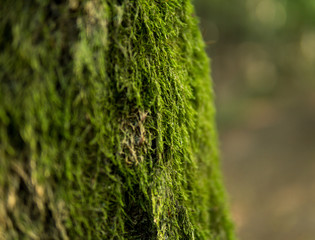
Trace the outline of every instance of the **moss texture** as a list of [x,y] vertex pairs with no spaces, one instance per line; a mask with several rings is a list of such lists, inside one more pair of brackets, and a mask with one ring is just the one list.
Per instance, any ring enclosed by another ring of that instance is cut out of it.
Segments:
[[92,0],[88,1],[38,0],[20,1],[2,0],[0,11],[0,188],[0,239],[221,239],[235,239],[232,226],[227,213],[218,160],[212,88],[209,76],[209,64],[191,3],[187,0]]

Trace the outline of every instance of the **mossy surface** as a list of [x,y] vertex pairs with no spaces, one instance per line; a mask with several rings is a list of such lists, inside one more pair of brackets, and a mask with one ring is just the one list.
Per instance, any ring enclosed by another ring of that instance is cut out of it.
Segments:
[[0,9],[0,175],[0,239],[231,239],[235,239],[232,226],[227,213],[218,160],[212,88],[209,76],[209,64],[192,6],[189,0],[129,0],[51,1],[47,0],[19,1],[3,0]]

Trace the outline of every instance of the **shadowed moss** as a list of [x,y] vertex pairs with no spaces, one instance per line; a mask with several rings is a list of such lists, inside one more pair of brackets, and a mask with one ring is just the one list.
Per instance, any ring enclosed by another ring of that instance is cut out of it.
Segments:
[[233,228],[228,217],[219,169],[214,118],[213,94],[209,77],[208,61],[190,1],[185,0],[137,1],[126,0],[54,1],[5,1],[1,4],[0,41],[0,155],[0,238],[9,239],[226,239],[234,239]]

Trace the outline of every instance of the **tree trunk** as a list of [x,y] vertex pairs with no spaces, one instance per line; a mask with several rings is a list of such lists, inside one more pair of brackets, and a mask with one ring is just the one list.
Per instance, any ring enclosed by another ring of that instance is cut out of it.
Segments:
[[233,228],[227,213],[219,168],[214,117],[213,95],[209,75],[209,64],[190,0],[88,0],[84,1],[72,0],[34,0],[22,1],[2,0],[0,11],[0,157],[0,238],[5,239],[218,239],[234,239]]

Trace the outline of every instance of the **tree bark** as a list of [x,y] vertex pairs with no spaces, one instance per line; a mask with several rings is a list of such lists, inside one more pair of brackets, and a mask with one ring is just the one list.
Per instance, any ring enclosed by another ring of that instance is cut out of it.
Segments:
[[235,239],[232,226],[227,212],[218,159],[212,87],[209,77],[209,64],[191,3],[187,0],[116,0],[68,0],[37,0],[21,1],[3,0],[0,9],[0,161],[0,238],[9,239]]

